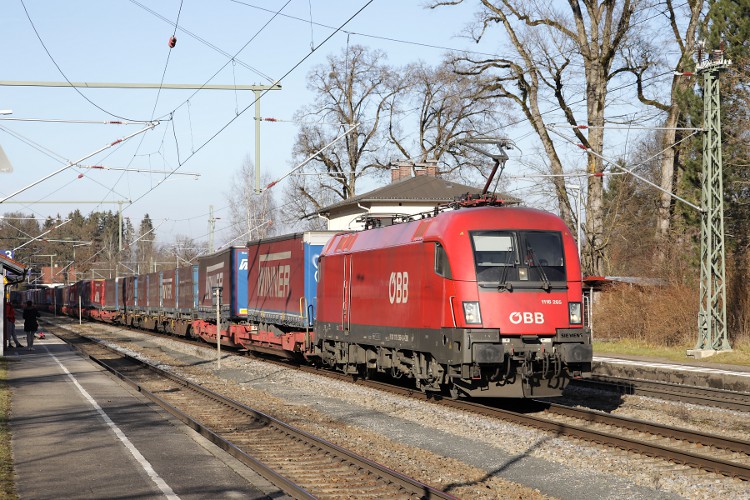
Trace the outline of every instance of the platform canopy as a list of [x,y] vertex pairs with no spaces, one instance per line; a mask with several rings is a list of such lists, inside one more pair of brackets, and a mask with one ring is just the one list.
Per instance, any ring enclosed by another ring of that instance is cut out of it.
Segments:
[[16,275],[23,276],[24,272],[26,268],[23,264],[0,253],[0,273],[1,275],[3,270],[7,270]]

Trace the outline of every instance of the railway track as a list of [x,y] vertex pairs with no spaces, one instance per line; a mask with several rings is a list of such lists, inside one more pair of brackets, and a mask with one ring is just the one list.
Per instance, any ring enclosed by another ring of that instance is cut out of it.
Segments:
[[[525,408],[520,412],[461,400],[435,399],[436,403],[546,431],[562,436],[567,436],[664,460],[709,472],[715,473],[750,481],[750,442],[741,440],[657,424],[589,409],[569,407],[547,402],[532,402],[538,408]],[[424,398],[421,393],[407,389],[396,389],[388,384],[370,383],[369,385],[408,396]]]
[[278,420],[200,386],[89,339],[58,327],[52,327],[54,334],[75,346],[91,359],[107,369],[202,435],[268,479],[288,494],[296,498],[316,498],[320,499],[365,498],[450,499],[454,497],[319,438],[288,425]]
[[748,393],[683,385],[657,381],[628,379],[610,376],[595,376],[590,379],[584,380],[575,380],[572,386],[601,390],[623,394],[653,397],[659,399],[683,402],[737,411],[750,412],[750,394]]
[[[665,460],[693,468],[739,478],[746,481],[750,479],[750,442],[656,424],[588,409],[570,407],[544,402],[533,402],[537,407],[515,411],[462,400],[455,400],[433,397],[431,402],[551,432],[560,435],[568,436]],[[398,387],[391,384],[372,380],[353,380],[350,376],[302,365],[296,368],[303,371],[313,372],[319,375],[344,380],[393,393],[424,400],[426,395],[414,389]],[[288,363],[279,363],[288,367]]]

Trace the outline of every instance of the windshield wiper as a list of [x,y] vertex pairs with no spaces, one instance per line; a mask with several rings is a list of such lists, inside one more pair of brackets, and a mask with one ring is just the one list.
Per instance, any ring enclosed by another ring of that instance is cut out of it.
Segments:
[[510,266],[510,262],[513,256],[513,252],[511,248],[511,250],[507,252],[506,262],[504,263],[502,273],[498,282],[498,290],[512,292],[512,284],[507,281],[507,271]]
[[534,251],[532,247],[527,247],[527,249],[532,258],[533,263],[538,270],[540,277],[542,281],[542,289],[546,291],[550,291],[550,282],[543,268],[539,263],[537,259]]

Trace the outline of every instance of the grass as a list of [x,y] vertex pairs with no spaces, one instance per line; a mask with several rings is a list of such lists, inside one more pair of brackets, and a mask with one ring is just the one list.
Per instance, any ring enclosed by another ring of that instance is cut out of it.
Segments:
[[694,348],[693,344],[683,346],[667,347],[648,344],[644,342],[626,339],[619,340],[594,341],[594,355],[628,355],[652,357],[678,362],[693,361],[706,364],[726,364],[750,366],[750,342],[738,342],[732,346],[732,352],[719,353],[709,357],[698,360],[686,356],[686,350]]
[[9,427],[9,420],[11,408],[11,396],[10,389],[7,383],[7,361],[0,361],[0,499],[5,500],[16,499],[18,498],[15,491],[14,474],[11,445],[11,435]]

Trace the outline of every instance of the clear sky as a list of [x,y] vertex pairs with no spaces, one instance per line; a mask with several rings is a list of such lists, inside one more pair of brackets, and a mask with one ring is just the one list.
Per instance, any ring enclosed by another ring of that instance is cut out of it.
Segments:
[[[162,0],[158,2],[143,0],[5,0],[0,7],[0,61],[2,78],[9,81],[98,82],[221,84],[268,84],[279,79],[284,90],[268,92],[261,100],[261,116],[289,121],[262,122],[261,169],[277,179],[293,168],[291,150],[299,126],[291,122],[294,113],[313,99],[305,87],[309,70],[352,43],[385,50],[392,65],[403,65],[420,59],[436,65],[445,53],[444,47],[496,53],[500,50],[497,36],[478,46],[461,34],[474,17],[475,3],[433,10],[424,8],[424,2],[385,0],[330,1],[314,0]],[[136,227],[146,212],[160,226],[157,239],[164,244],[179,234],[206,239],[209,204],[214,206],[220,218],[234,174],[246,159],[255,157],[253,92],[219,91],[79,89],[88,100],[71,88],[0,86],[0,109],[13,109],[12,118],[59,119],[66,123],[0,121],[0,143],[14,166],[13,173],[0,173],[0,199],[144,127],[140,125],[82,124],[69,121],[168,118],[151,130],[86,159],[81,164],[152,171],[147,173],[69,168],[7,201],[36,202],[24,205],[2,203],[0,213],[19,210],[42,217],[67,213],[77,208],[83,211],[117,209],[113,201],[132,200],[125,212]],[[517,142],[530,135],[528,127],[518,126],[506,133]],[[163,183],[164,175],[154,171],[172,171],[182,163],[177,173],[198,172],[199,178],[176,174]],[[179,15],[176,45],[171,51],[168,44]],[[364,6],[363,10],[329,39],[325,39]],[[78,204],[45,203],[70,200]]]

